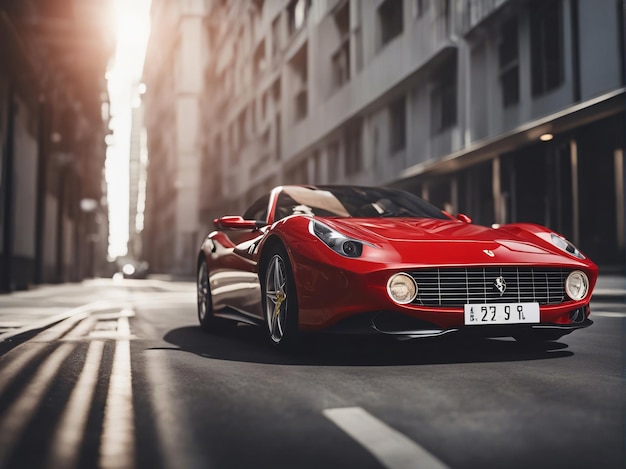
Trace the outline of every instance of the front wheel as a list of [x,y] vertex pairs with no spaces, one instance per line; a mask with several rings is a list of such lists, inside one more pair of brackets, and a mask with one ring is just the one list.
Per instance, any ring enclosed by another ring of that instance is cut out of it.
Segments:
[[264,277],[262,282],[264,313],[269,339],[272,344],[283,347],[296,345],[298,333],[298,309],[296,288],[288,255],[282,246],[277,246],[270,254],[269,261],[264,270]]

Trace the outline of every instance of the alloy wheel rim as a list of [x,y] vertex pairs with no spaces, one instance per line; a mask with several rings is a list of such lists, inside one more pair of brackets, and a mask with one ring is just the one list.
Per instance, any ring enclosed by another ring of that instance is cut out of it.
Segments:
[[287,311],[287,306],[286,277],[284,264],[282,259],[279,255],[275,255],[270,262],[268,268],[266,275],[266,316],[270,337],[275,343],[279,343],[284,337],[284,328]]
[[208,277],[206,265],[202,263],[199,269],[198,274],[198,286],[197,290],[198,298],[197,297],[199,314],[201,321],[205,318],[207,311],[207,304],[206,304],[208,292]]

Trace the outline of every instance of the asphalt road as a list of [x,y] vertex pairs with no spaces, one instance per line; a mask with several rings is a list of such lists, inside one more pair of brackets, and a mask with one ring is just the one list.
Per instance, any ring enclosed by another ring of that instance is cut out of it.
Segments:
[[[622,468],[626,466],[624,359],[626,305],[620,300],[591,303],[594,325],[547,346],[530,349],[511,340],[421,340],[402,343],[378,338],[312,337],[298,353],[283,354],[266,345],[262,330],[243,325],[223,335],[206,335],[197,325],[193,284],[96,281],[64,290],[23,297],[13,305],[14,311],[33,311],[33,325],[47,313],[58,321],[55,326],[24,332],[24,323],[6,327],[0,352],[0,468],[248,468],[491,468]],[[0,300],[0,317],[12,310]]]

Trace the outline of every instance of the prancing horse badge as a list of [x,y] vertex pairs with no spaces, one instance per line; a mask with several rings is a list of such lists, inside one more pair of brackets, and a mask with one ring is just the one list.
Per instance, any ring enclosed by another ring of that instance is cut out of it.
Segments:
[[502,296],[506,290],[506,284],[505,279],[501,276],[496,278],[493,285],[500,292],[500,296]]

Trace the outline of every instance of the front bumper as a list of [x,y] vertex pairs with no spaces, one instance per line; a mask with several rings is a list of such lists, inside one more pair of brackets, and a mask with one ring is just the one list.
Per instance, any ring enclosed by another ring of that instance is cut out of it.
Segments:
[[453,334],[458,334],[475,337],[509,337],[526,334],[535,330],[559,332],[563,335],[568,334],[575,330],[588,327],[593,324],[593,321],[587,318],[583,322],[576,324],[537,324],[509,326],[494,325],[482,326],[466,326],[458,328],[446,329],[427,329],[396,331],[387,331],[379,329],[373,321],[371,327],[375,332],[392,336],[400,340],[407,340],[419,338],[439,337],[444,335]]
[[379,311],[374,312],[358,314],[339,322],[323,332],[354,334],[382,334],[401,340],[438,337],[446,335],[457,335],[469,337],[511,337],[528,335],[536,331],[544,331],[553,335],[563,335],[568,334],[575,330],[588,327],[594,323],[587,316],[578,322],[564,323],[557,323],[545,322],[533,324],[489,325],[482,325],[442,327],[432,323],[392,311]]

